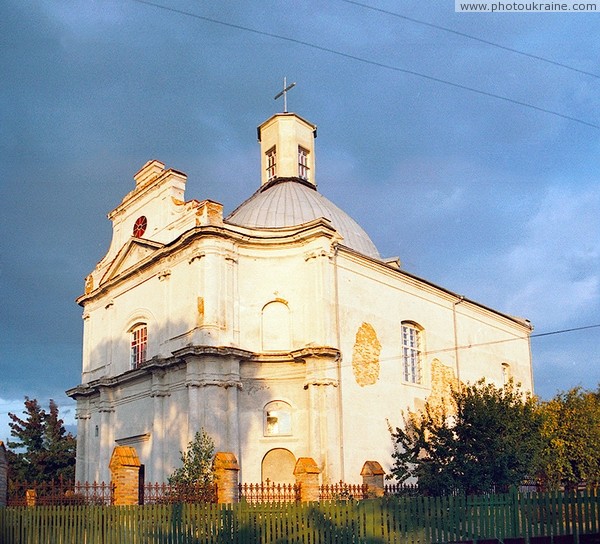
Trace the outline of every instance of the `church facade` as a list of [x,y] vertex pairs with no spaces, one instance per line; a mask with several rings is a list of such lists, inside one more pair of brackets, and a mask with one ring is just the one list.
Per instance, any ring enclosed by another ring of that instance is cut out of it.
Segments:
[[133,445],[145,467],[146,481],[164,482],[179,464],[179,453],[202,427],[214,438],[216,450],[233,452],[239,461],[242,482],[293,481],[293,468],[298,457],[311,457],[320,465],[322,482],[357,481],[364,461],[374,460],[389,468],[393,448],[387,424],[401,425],[403,411],[422,408],[426,401],[443,405],[453,384],[485,378],[499,386],[510,377],[531,391],[530,322],[503,314],[401,270],[399,261],[382,259],[370,238],[356,222],[317,191],[315,176],[315,126],[294,113],[276,114],[258,127],[261,155],[261,182],[258,190],[227,217],[217,201],[185,200],[186,175],[153,159],[134,176],[136,186],[108,216],[114,226],[109,251],[85,280],[85,293],[77,299],[84,312],[82,383],[66,392],[77,402],[78,438],[76,478],[81,481],[108,481],[110,456],[115,445]]

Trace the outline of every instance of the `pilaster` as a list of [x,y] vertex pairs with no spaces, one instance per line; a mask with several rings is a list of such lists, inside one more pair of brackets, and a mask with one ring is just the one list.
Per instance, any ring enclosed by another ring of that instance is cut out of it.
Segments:
[[214,440],[217,448],[239,454],[238,392],[242,387],[240,375],[240,358],[249,356],[248,352],[231,348],[215,348],[208,346],[197,346],[180,350],[175,354],[186,361],[186,386],[188,390],[188,433],[190,440],[196,432],[203,428]]
[[337,390],[339,384],[338,377],[338,365],[340,361],[340,352],[333,348],[307,348],[293,352],[294,359],[305,361],[306,374],[304,386],[308,393],[309,415],[309,451],[323,471],[323,479],[325,483],[339,480],[341,476],[341,434],[340,429],[341,419],[339,401]]

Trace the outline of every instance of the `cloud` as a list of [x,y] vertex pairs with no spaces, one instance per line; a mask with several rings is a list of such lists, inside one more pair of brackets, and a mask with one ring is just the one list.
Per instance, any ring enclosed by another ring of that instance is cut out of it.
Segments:
[[523,240],[500,258],[498,264],[516,288],[512,292],[507,301],[507,306],[521,308],[528,317],[545,329],[556,328],[575,321],[580,322],[590,318],[600,303],[600,222],[600,188],[574,188],[564,185],[547,188],[536,212],[523,227]]

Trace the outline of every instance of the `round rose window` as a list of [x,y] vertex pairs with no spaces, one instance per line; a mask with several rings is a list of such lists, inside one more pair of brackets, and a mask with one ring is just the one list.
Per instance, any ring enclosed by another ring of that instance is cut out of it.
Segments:
[[139,238],[141,238],[144,234],[146,230],[147,226],[147,218],[144,216],[140,216],[135,222],[133,228],[133,236]]

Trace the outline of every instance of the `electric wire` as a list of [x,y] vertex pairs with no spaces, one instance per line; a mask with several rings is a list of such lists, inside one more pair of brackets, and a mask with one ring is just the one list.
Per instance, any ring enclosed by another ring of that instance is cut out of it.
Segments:
[[[493,341],[473,343],[466,345],[454,346],[446,348],[425,351],[420,354],[423,356],[428,356],[448,352],[454,352],[457,350],[467,350],[472,348],[492,345],[522,340],[526,340],[529,338],[536,338],[592,329],[596,328],[600,328],[600,324],[593,324],[584,326],[557,330],[533,334],[526,336],[517,336],[510,338]],[[380,362],[385,362],[399,360],[403,357],[399,354],[391,357],[384,357],[379,359]],[[342,368],[352,366],[351,362],[341,363]]]
[[460,346],[428,351],[423,354],[427,355],[438,353],[459,350],[469,349],[476,347],[498,344],[519,340],[525,340],[528,338],[536,338],[584,330],[595,328],[600,328],[600,324],[594,324],[585,326],[558,330],[541,333],[532,334],[528,336],[516,336],[516,337],[499,340],[469,344]]
[[[421,357],[434,356],[442,353],[468,350],[472,348],[525,340],[529,338],[535,338],[586,330],[600,328],[600,324],[596,324],[545,332],[523,336],[516,336],[509,338],[493,341],[472,343],[467,345],[463,345],[425,351],[421,352]],[[276,378],[274,374],[269,376],[269,380],[281,381],[305,379],[306,375],[305,368],[301,365],[295,368],[278,368]],[[261,365],[270,364],[276,365],[289,364],[292,362],[288,357],[290,355],[282,352],[280,360],[267,360],[263,359],[258,361]],[[386,363],[402,360],[402,354],[400,353],[387,357],[378,357],[378,363]],[[353,366],[353,363],[351,359],[345,359],[339,364],[340,368],[349,368]],[[323,367],[325,369],[333,370],[339,363],[331,361],[329,365],[326,362]],[[264,377],[256,377],[260,381]]]
[[585,120],[505,96],[490,92],[422,73],[392,65],[368,59],[305,41],[228,22],[162,5],[146,0],[130,0],[138,3],[212,23],[292,43],[335,55],[340,57],[385,69],[410,75],[456,88],[537,111],[551,115],[596,129],[600,129],[600,125],[589,122]]
[[395,12],[376,7],[353,0],[340,0],[343,2],[388,15],[409,21],[414,23],[450,33],[488,45],[520,55],[539,61],[547,63],[585,75],[600,79],[600,75],[573,67],[569,65],[562,63],[540,56],[532,54],[475,36],[446,27],[424,21]]

